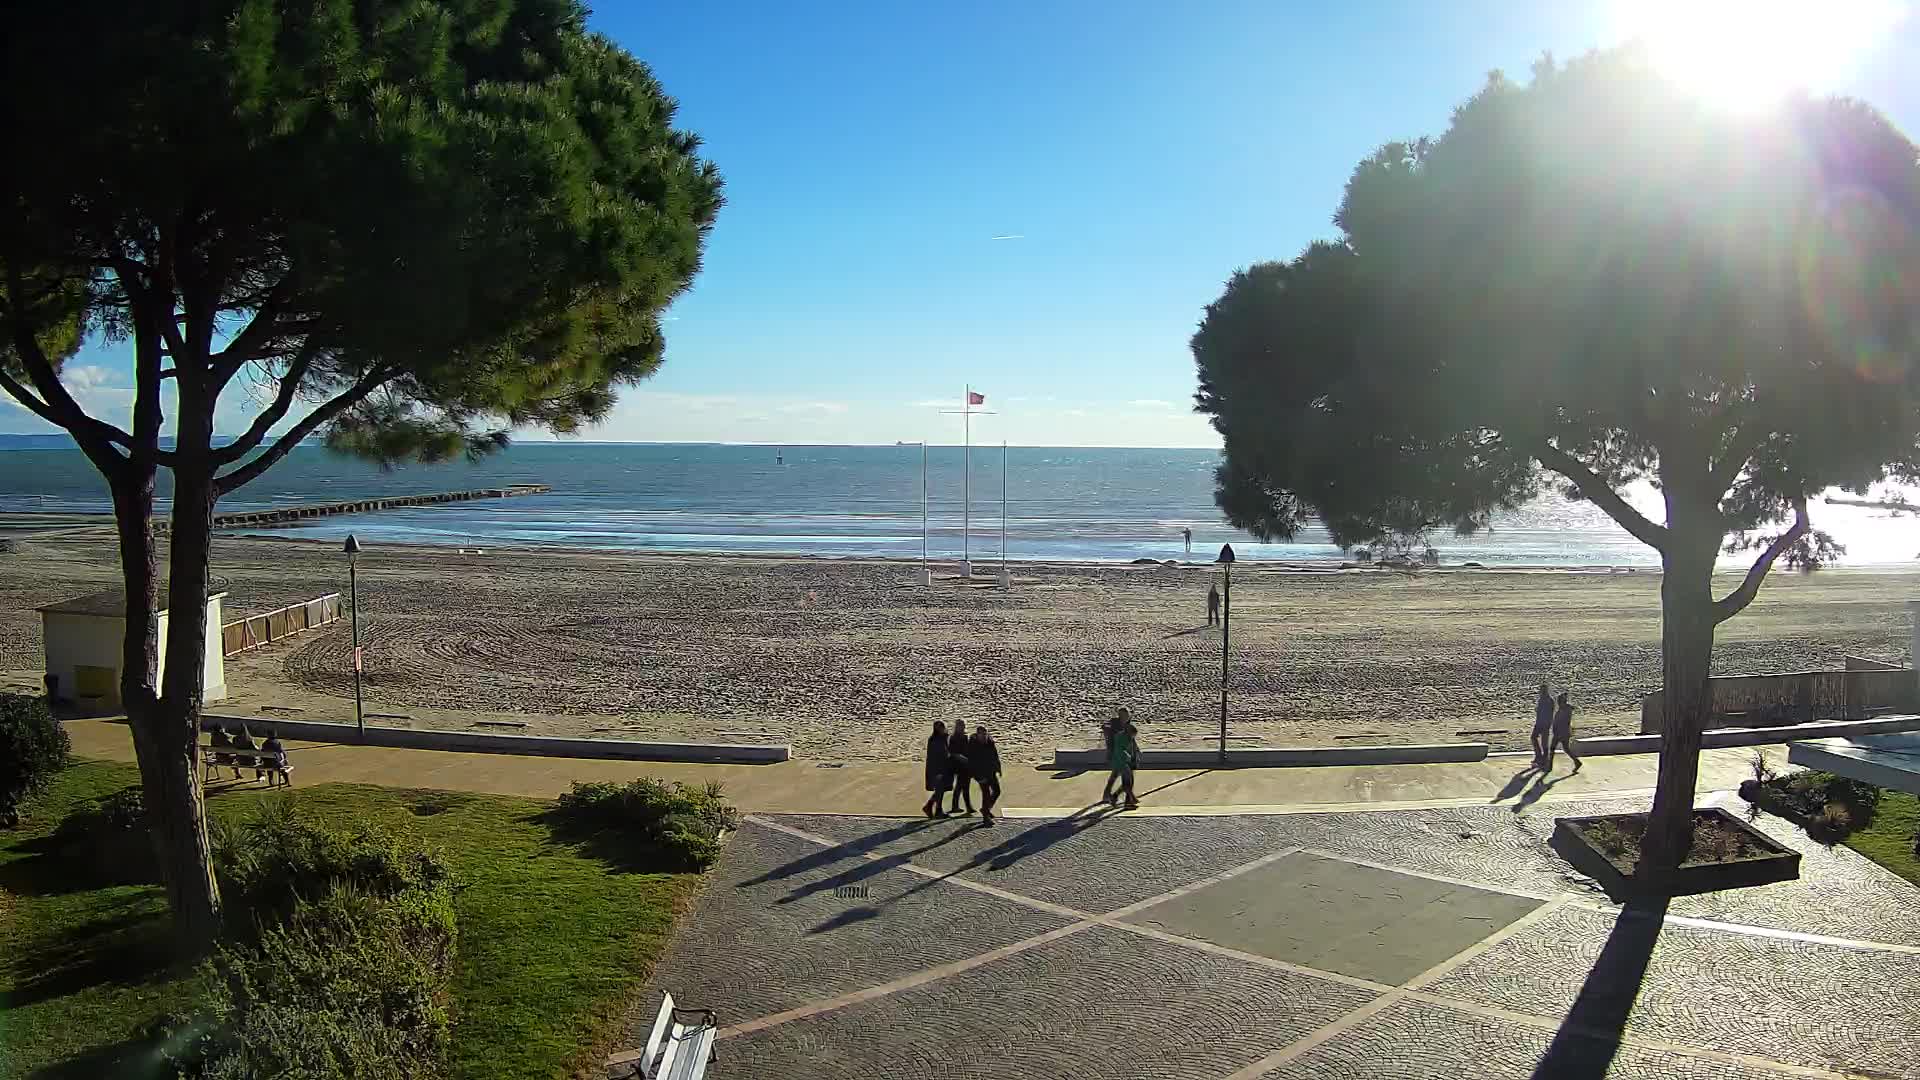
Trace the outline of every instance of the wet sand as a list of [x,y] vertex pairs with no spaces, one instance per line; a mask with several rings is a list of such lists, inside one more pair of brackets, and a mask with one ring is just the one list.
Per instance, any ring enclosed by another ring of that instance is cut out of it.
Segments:
[[[932,590],[916,586],[916,563],[490,549],[483,555],[412,546],[363,553],[359,581],[369,722],[534,733],[793,743],[796,755],[821,761],[913,759],[933,718],[989,723],[1012,760],[1042,761],[1055,746],[1089,743],[1101,709],[1127,704],[1152,742],[1194,745],[1217,735],[1221,636],[1204,622],[1210,566],[1016,565],[1013,590],[941,577]],[[1572,691],[1581,733],[1637,731],[1639,695],[1660,684],[1657,572],[1293,570],[1242,565],[1234,571],[1230,735],[1244,744],[1317,745],[1481,739],[1504,749],[1525,746],[1533,686],[1543,678]],[[1811,575],[1775,574],[1750,610],[1720,628],[1717,674],[1838,667],[1847,653],[1903,661],[1909,646],[1904,604],[1920,583],[1911,571],[1834,569]],[[112,534],[80,524],[54,535],[11,532],[17,550],[0,556],[0,686],[37,687],[40,655],[37,606],[118,583]],[[264,716],[352,718],[349,626],[344,622],[228,659],[229,709]],[[217,540],[214,573],[228,593],[227,619],[347,588],[345,559],[332,544],[262,539]]]

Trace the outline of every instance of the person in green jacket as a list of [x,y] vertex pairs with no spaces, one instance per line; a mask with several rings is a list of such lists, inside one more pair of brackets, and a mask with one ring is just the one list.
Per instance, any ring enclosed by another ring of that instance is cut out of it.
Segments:
[[[1134,789],[1134,774],[1139,752],[1136,727],[1129,722],[1122,726],[1118,726],[1109,749],[1109,764],[1111,772],[1108,785],[1111,790],[1115,778],[1120,782],[1121,790],[1125,797],[1124,809],[1135,809],[1138,804]],[[1116,801],[1117,796],[1110,794],[1107,799],[1110,804]]]

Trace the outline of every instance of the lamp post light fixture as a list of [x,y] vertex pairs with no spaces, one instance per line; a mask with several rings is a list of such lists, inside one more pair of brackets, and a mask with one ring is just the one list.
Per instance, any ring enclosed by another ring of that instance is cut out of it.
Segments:
[[1224,543],[1216,560],[1223,568],[1222,638],[1222,665],[1219,734],[1219,755],[1221,763],[1225,764],[1227,755],[1228,691],[1231,607],[1231,567],[1237,559],[1230,544]]
[[363,657],[358,634],[357,571],[357,557],[361,548],[354,535],[348,534],[342,549],[349,559],[352,648],[351,658],[354,680],[356,726],[359,740],[363,743],[365,734],[362,695],[362,677]]

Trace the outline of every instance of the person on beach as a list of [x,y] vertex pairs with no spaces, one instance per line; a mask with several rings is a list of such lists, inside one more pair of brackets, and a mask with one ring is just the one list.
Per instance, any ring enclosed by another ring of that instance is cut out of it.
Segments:
[[1578,772],[1582,766],[1582,761],[1571,748],[1571,731],[1573,708],[1569,702],[1569,692],[1563,692],[1558,696],[1557,705],[1552,718],[1550,739],[1546,755],[1546,771],[1551,771],[1554,748],[1564,749],[1574,764],[1573,772]]
[[1218,623],[1220,615],[1220,595],[1217,585],[1210,584],[1207,600],[1207,621],[1209,625]]
[[959,815],[963,799],[966,804],[966,814],[971,815],[974,810],[970,781],[972,772],[968,756],[969,745],[964,721],[956,719],[949,742],[948,759],[948,768],[952,778],[953,794],[950,813]]
[[948,768],[949,738],[943,721],[935,720],[926,745],[925,776],[925,788],[931,793],[923,808],[925,815],[930,818],[946,816],[943,807],[944,797],[950,781],[950,774]]
[[1543,769],[1547,761],[1551,726],[1554,714],[1554,702],[1547,683],[1543,682],[1539,686],[1536,701],[1536,713],[1530,740],[1534,754],[1534,767]]
[[[1138,805],[1134,790],[1134,774],[1138,758],[1137,728],[1128,722],[1117,731],[1109,755],[1110,770],[1109,787],[1117,779],[1125,796],[1124,809],[1135,809]],[[1108,803],[1115,803],[1115,796],[1109,794]]]
[[[1122,707],[1112,716],[1102,722],[1103,751],[1110,763],[1115,743],[1122,730],[1130,724],[1130,711],[1126,708]],[[1111,773],[1103,790],[1103,802],[1112,803],[1115,798],[1115,788],[1119,778],[1117,773]]]
[[980,812],[985,826],[994,825],[993,809],[1001,793],[1000,775],[1002,768],[997,746],[987,728],[983,726],[976,726],[969,742],[968,759],[972,775],[979,785],[981,798]]
[[[236,750],[255,750],[256,746],[247,728],[243,724],[238,733],[232,740],[232,747]],[[241,768],[243,763],[250,766],[254,764],[254,760],[250,754],[243,759],[240,755],[232,755],[231,762],[235,781],[244,779]]]

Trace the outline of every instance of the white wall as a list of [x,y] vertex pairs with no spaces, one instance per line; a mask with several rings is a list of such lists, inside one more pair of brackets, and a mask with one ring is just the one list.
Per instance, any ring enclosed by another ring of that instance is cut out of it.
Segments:
[[[61,696],[71,698],[77,694],[77,666],[106,667],[114,672],[115,696],[117,700],[124,632],[124,618],[116,616],[98,616],[43,612],[45,671],[57,677]],[[221,598],[212,596],[207,603],[208,633],[203,669],[204,701],[219,701],[227,697],[220,630],[223,614]],[[163,679],[171,612],[163,612],[158,619],[159,660],[156,679]]]

